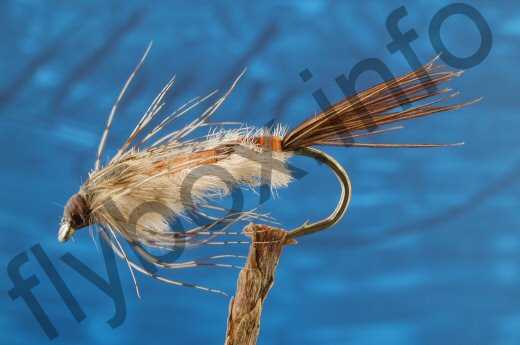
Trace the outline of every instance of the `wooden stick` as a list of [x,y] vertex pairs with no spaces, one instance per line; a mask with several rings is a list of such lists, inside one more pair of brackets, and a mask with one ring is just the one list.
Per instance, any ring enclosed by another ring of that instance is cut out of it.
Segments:
[[236,294],[230,301],[225,345],[256,345],[260,328],[260,318],[264,301],[274,282],[274,274],[284,245],[297,243],[293,240],[286,240],[287,232],[264,225],[250,224],[243,230],[252,240],[246,264],[239,275]]

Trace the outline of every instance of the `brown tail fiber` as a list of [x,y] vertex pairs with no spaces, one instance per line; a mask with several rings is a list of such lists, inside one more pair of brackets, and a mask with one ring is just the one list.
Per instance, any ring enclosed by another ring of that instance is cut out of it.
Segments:
[[[397,127],[376,129],[377,127],[446,111],[459,109],[480,99],[464,103],[447,105],[442,103],[456,95],[451,89],[438,87],[444,83],[461,75],[462,71],[448,71],[432,61],[417,70],[389,81],[384,82],[344,99],[323,112],[304,121],[285,136],[282,143],[284,150],[294,150],[299,148],[320,145],[371,147],[421,147],[446,146],[442,144],[378,144],[354,142],[354,138],[370,136],[391,130],[401,128]],[[419,102],[418,106],[413,104]]]

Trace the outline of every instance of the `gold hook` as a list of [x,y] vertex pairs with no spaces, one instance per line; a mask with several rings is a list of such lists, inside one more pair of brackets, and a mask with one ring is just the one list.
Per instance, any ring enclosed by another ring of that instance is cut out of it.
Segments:
[[288,232],[287,239],[292,239],[324,230],[334,225],[341,220],[347,209],[350,202],[352,187],[347,173],[343,167],[334,158],[323,152],[317,149],[308,147],[304,147],[293,151],[297,155],[310,157],[320,162],[324,163],[333,170],[340,183],[341,189],[341,194],[340,199],[334,211],[325,219],[309,224],[308,221],[296,228]]

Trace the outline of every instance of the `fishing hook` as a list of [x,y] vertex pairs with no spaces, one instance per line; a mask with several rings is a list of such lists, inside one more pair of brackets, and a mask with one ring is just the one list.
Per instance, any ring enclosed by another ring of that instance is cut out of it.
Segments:
[[319,221],[312,223],[306,221],[300,226],[289,231],[288,234],[287,239],[292,239],[317,232],[325,230],[339,222],[344,215],[350,202],[352,189],[349,177],[346,171],[339,162],[329,155],[315,148],[308,147],[304,147],[296,150],[293,152],[297,155],[309,157],[327,165],[334,173],[340,183],[341,193],[338,203],[334,211],[327,217]]

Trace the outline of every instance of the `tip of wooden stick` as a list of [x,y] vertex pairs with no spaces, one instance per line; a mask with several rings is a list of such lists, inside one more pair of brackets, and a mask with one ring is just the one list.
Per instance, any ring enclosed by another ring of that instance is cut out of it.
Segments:
[[286,245],[294,245],[298,244],[297,240],[296,240],[293,238],[286,238],[283,244]]

